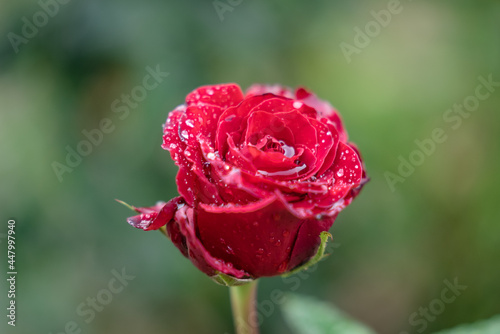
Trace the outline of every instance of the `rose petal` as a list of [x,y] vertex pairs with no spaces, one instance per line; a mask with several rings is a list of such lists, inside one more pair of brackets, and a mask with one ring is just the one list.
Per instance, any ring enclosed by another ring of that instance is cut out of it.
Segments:
[[[252,201],[258,200],[261,196],[265,196],[262,191],[256,193],[241,189],[240,173],[241,169],[233,167],[234,165],[227,161],[222,161],[216,152],[205,142],[201,140],[200,145],[206,162],[204,165],[204,171],[205,175],[209,175],[210,182],[215,186],[211,193],[214,194],[218,194],[216,201],[209,202],[205,201],[203,203],[212,203],[216,204],[221,202],[224,203],[231,202],[241,204],[245,204]],[[239,151],[237,149],[234,156],[239,155]],[[240,156],[241,160],[245,160],[244,156]]]
[[329,129],[329,133],[328,133],[331,137],[333,141],[331,148],[328,152],[327,156],[324,159],[323,163],[320,168],[317,172],[318,177],[319,176],[323,175],[326,170],[330,168],[334,161],[336,156],[337,149],[339,142],[339,135],[335,127],[329,122],[325,119],[322,119],[322,122],[327,125]]
[[322,179],[333,179],[334,181],[330,187],[328,193],[323,195],[311,194],[309,196],[313,199],[316,206],[326,208],[333,205],[348,194],[350,190],[359,187],[362,181],[363,169],[359,157],[354,149],[347,144],[340,142],[338,148],[336,158],[332,166],[322,177]]
[[287,271],[290,271],[299,266],[305,263],[315,255],[321,242],[320,237],[321,232],[329,230],[333,224],[336,218],[336,215],[332,217],[325,217],[321,219],[309,219],[305,220],[299,229],[287,267]]
[[231,165],[245,170],[252,173],[256,172],[256,169],[253,163],[249,158],[249,157],[244,154],[244,152],[239,149],[234,142],[234,141],[231,135],[228,139],[228,145],[229,149],[225,157],[225,161]]
[[243,101],[237,106],[226,109],[219,118],[219,123],[217,129],[216,146],[222,157],[226,155],[227,149],[227,136],[240,131],[250,112],[255,106],[260,104],[263,101],[274,97],[274,95],[268,94],[264,95],[261,95],[248,98]]
[[186,96],[186,102],[189,107],[190,106],[199,102],[215,105],[225,109],[232,106],[238,105],[243,99],[243,94],[239,86],[236,84],[229,83],[229,84],[212,85],[204,86],[198,88]]
[[[217,177],[216,178],[221,180],[223,187],[228,189],[235,188],[239,189],[257,198],[263,198],[273,193],[275,189],[279,190],[289,198],[296,198],[308,193],[324,194],[327,190],[327,182],[315,182],[310,180],[301,182],[291,182],[274,178],[268,178],[240,168],[237,168],[225,162],[219,162],[215,161],[211,165]],[[219,192],[220,190],[221,186],[219,186]]]
[[179,133],[179,127],[180,123],[184,120],[186,116],[185,112],[186,108],[183,104],[171,112],[169,114],[163,129],[164,132],[162,148],[166,150],[170,151],[171,156],[175,163],[179,166],[189,167],[189,162],[185,158],[183,153],[186,148],[186,143],[181,140]]
[[248,146],[243,150],[244,154],[250,158],[253,164],[258,171],[265,175],[267,174],[261,171],[265,171],[269,173],[280,173],[284,171],[288,171],[298,167],[294,160],[295,155],[290,158],[285,157],[282,153],[278,152],[264,152],[252,146]]
[[189,155],[187,159],[192,162],[190,170],[183,168],[182,167],[177,176],[177,180],[178,190],[181,195],[185,196],[186,200],[190,205],[194,205],[195,200],[201,201],[208,204],[221,204],[222,200],[219,195],[217,188],[214,184],[214,181],[211,177],[211,171],[209,157],[213,159],[219,158],[212,151],[206,148],[210,146],[202,140],[201,142],[202,146],[207,150],[203,151],[201,147],[189,147],[184,153],[185,155]]
[[192,171],[187,169],[183,167],[180,167],[176,177],[176,182],[178,191],[181,196],[185,199],[188,204],[192,206],[196,201],[197,190],[198,184],[197,178]]
[[304,180],[309,179],[314,174],[309,171],[314,171],[316,168],[317,164],[320,164],[321,162],[317,160],[316,156],[318,155],[313,152],[314,148],[311,148],[305,145],[300,144],[302,145],[297,145],[298,149],[302,150],[302,154],[301,155],[298,159],[300,164],[306,166],[306,168],[299,174],[300,180]]
[[181,233],[179,225],[174,219],[173,221],[166,225],[166,227],[167,235],[175,246],[178,248],[185,257],[188,257],[189,255],[186,237]]
[[256,144],[258,140],[266,136],[270,136],[278,140],[282,140],[289,145],[293,145],[295,143],[295,139],[293,133],[286,125],[281,118],[268,112],[262,111],[257,111],[248,116],[247,125],[245,136],[245,142],[248,144]]
[[310,122],[311,118],[305,116],[296,110],[292,110],[294,111],[276,113],[275,116],[279,117],[284,123],[289,130],[294,134],[295,140],[294,145],[302,145],[310,148],[314,155],[316,154],[317,132],[313,125],[312,126]]
[[317,162],[314,166],[308,169],[307,173],[306,173],[300,177],[307,178],[317,173],[326,162],[325,160],[332,147],[334,143],[333,133],[329,130],[328,126],[321,122],[317,120],[313,119],[309,119],[309,121],[314,128],[316,129],[317,137],[316,141],[317,145],[316,153],[314,155]]
[[270,85],[254,84],[247,89],[245,97],[246,98],[256,95],[260,95],[267,94],[271,93],[277,96],[281,96],[292,99],[294,96],[293,92],[290,88],[279,85]]
[[140,208],[133,207],[140,215],[133,216],[127,219],[128,223],[134,227],[142,229],[146,231],[151,230],[156,230],[165,225],[172,219],[177,209],[184,201],[183,197],[177,197],[172,199],[168,203],[162,202],[158,202],[155,206],[151,207],[138,207]]
[[296,110],[299,113],[309,117],[315,118],[318,116],[318,112],[315,109],[304,103],[302,101],[289,99],[282,96],[274,96],[265,100],[251,109],[251,112],[259,111],[265,111],[271,113],[287,112]]
[[349,146],[355,151],[362,166],[362,178],[359,185],[356,187],[352,188],[350,192],[345,198],[348,199],[352,199],[357,196],[366,183],[370,180],[369,179],[366,174],[366,168],[360,153],[356,145],[352,143],[349,143]]
[[296,92],[297,99],[302,100],[306,104],[315,109],[322,117],[326,117],[333,123],[337,130],[339,134],[339,138],[341,142],[346,142],[348,137],[346,132],[342,124],[343,124],[339,114],[337,110],[329,103],[320,99],[315,95],[303,88],[298,88]]
[[286,112],[291,111],[295,109],[289,102],[293,100],[291,100],[280,96],[275,96],[265,100],[251,109],[250,114],[256,111],[264,111],[270,113]]
[[223,111],[221,107],[200,103],[199,104],[190,106],[186,110],[186,116],[180,124],[180,128],[181,140],[188,141],[188,145],[196,145],[196,141],[202,138],[209,141],[214,146],[217,125],[219,118]]
[[342,184],[359,185],[361,181],[363,168],[360,162],[358,154],[356,152],[349,144],[339,143],[337,154],[336,158],[333,165],[333,169],[335,180],[335,184]]
[[175,215],[175,223],[176,225],[168,229],[174,233],[175,238],[172,238],[177,248],[191,260],[196,267],[209,276],[214,276],[218,271],[237,278],[249,277],[249,274],[245,271],[234,268],[232,263],[227,263],[211,254],[201,242],[198,238],[195,225],[198,218],[195,217],[193,208],[186,205],[180,208]]
[[232,263],[235,268],[244,268],[252,277],[271,276],[282,273],[287,270],[290,257],[297,235],[298,230],[303,222],[303,220],[294,216],[277,197],[269,197],[263,200],[243,206],[234,206],[226,205],[221,207],[209,206],[201,204],[198,209],[197,224],[200,240],[209,252],[215,257],[219,258],[227,263]]

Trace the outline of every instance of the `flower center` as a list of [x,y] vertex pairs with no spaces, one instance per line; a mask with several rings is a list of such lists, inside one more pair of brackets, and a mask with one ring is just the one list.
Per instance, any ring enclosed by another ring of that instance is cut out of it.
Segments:
[[261,141],[261,145],[256,146],[259,148],[263,151],[269,151],[278,152],[284,155],[285,157],[290,158],[294,156],[296,152],[295,151],[294,147],[292,146],[287,145],[283,140],[277,140],[274,138],[268,135]]

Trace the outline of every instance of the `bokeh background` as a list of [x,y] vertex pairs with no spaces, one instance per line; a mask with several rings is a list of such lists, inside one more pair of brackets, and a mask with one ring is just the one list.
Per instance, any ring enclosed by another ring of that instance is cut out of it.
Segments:
[[[499,199],[500,89],[494,92],[454,130],[443,118],[445,111],[474,93],[480,76],[500,81],[500,3],[496,1],[401,1],[402,10],[348,62],[340,46],[342,42],[354,45],[355,27],[362,29],[374,18],[370,12],[386,9],[389,1],[349,1],[247,0],[222,3],[230,7],[219,16],[212,1],[109,0],[68,1],[32,35],[14,48],[8,36],[22,36],[23,26],[44,7],[36,1],[4,1],[0,1],[0,158],[1,253],[2,278],[6,270],[6,228],[9,217],[17,220],[17,327],[6,326],[6,279],[0,281],[2,308],[1,333],[63,333],[68,322],[75,321],[83,333],[233,333],[227,289],[206,278],[158,232],[140,232],[125,223],[130,211],[114,201],[115,197],[140,206],[177,196],[174,180],[177,169],[161,146],[161,126],[167,115],[192,89],[207,83],[236,82],[245,88],[256,82],[308,87],[340,109],[351,138],[358,145],[364,156],[371,181],[352,205],[342,212],[331,230],[335,244],[333,254],[297,285],[278,278],[261,279],[259,298],[266,301],[273,289],[309,295],[328,302],[381,333],[417,332],[408,317],[439,297],[447,281],[457,280],[468,288],[429,324],[426,333],[500,314],[500,220]],[[115,128],[70,172],[64,173],[60,183],[52,167],[54,161],[65,163],[68,146],[74,149],[85,138],[81,131],[96,129],[103,118],[110,118]],[[386,172],[397,173],[400,155],[407,159],[417,147],[414,141],[428,139],[435,128],[443,128],[447,137],[411,175],[391,189],[386,179]],[[89,323],[75,312],[78,306],[107,286],[115,269],[136,277]],[[142,83],[147,67],[158,67],[170,75],[122,119],[111,108],[112,102]],[[262,333],[292,333],[277,308],[262,324]]]

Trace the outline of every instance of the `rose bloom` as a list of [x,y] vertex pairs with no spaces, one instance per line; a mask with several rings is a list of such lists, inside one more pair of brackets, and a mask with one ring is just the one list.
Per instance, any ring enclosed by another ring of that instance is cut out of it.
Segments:
[[244,94],[236,83],[200,87],[186,96],[186,103],[179,106],[169,114],[163,130],[163,148],[169,151],[179,169],[176,180],[179,196],[166,203],[162,202],[153,207],[133,208],[140,214],[128,219],[129,224],[144,230],[156,230],[166,225],[166,232],[175,246],[203,272],[212,277],[221,273],[240,279],[279,275],[297,268],[312,258],[318,250],[321,232],[329,230],[339,212],[352,202],[367,180],[363,163],[356,147],[347,141],[347,134],[337,111],[329,104],[303,88],[294,91],[278,86],[253,85]]

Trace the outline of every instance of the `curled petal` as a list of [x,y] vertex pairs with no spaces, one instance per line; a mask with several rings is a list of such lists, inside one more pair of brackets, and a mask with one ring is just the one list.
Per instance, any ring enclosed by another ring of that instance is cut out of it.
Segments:
[[315,128],[310,121],[314,121],[314,120],[305,116],[296,110],[292,110],[294,111],[276,113],[276,116],[280,118],[289,130],[294,134],[295,140],[295,145],[302,145],[311,148],[314,154],[316,154],[317,132]]
[[[336,157],[334,163],[330,169],[322,175],[322,179],[332,179],[333,181],[327,193],[322,195],[310,194],[310,197],[313,199],[316,206],[324,208],[328,208],[335,205],[340,200],[346,198],[350,191],[360,186],[363,178],[363,167],[355,150],[347,144],[339,143]],[[342,203],[346,205],[349,203]]]
[[[324,194],[327,190],[327,182],[318,181],[318,182],[311,181],[291,182],[270,177],[266,177],[262,175],[229,165],[224,162],[214,161],[211,165],[213,169],[214,177],[221,180],[219,192],[221,188],[228,189],[232,189],[236,188],[250,195],[255,198],[265,198],[277,190],[284,194],[287,198],[294,199],[298,199],[308,193]],[[228,202],[234,202],[234,199]]]
[[167,224],[173,217],[178,207],[184,203],[183,197],[177,197],[172,199],[168,203],[162,202],[158,202],[155,206],[151,207],[138,207],[140,208],[133,207],[134,210],[141,214],[127,218],[127,222],[134,227],[142,229],[146,231],[151,230],[156,230]]
[[318,174],[320,176],[324,174],[324,172],[330,168],[334,161],[336,156],[337,149],[339,142],[339,135],[336,128],[331,123],[326,121],[327,120],[322,120],[323,123],[327,125],[329,129],[329,133],[326,134],[330,136],[331,136],[333,142],[329,151],[328,152],[327,156],[324,158],[323,163],[317,172],[317,176]]
[[185,141],[181,140],[181,137],[179,133],[180,125],[184,120],[186,116],[185,112],[186,108],[183,104],[171,112],[169,114],[163,129],[163,141],[162,148],[169,151],[174,162],[179,166],[189,166],[190,164],[186,159],[183,153],[187,146]]
[[191,169],[183,168],[181,167],[177,176],[177,185],[180,194],[185,197],[187,202],[191,205],[194,205],[195,198],[209,204],[213,203],[218,204],[222,203],[215,185],[214,185],[210,175],[211,170],[209,161],[218,158],[208,144],[202,140],[200,140],[199,146],[190,146],[184,153],[189,161],[191,162]]
[[245,122],[250,113],[253,108],[263,102],[263,101],[274,97],[272,94],[264,94],[266,95],[253,96],[245,99],[237,106],[226,109],[219,118],[219,122],[217,126],[216,144],[215,146],[223,157],[227,151],[227,143],[228,135],[235,133],[241,130],[242,126]]
[[248,118],[245,138],[245,142],[249,144],[256,144],[258,140],[267,136],[283,141],[291,145],[295,144],[295,139],[293,133],[286,125],[281,118],[268,112],[262,111],[256,111]]
[[331,104],[327,102],[320,99],[315,95],[303,88],[299,88],[296,92],[297,99],[302,100],[306,104],[315,109],[321,116],[326,118],[330,120],[334,125],[338,132],[340,137],[340,141],[345,143],[348,137],[346,132],[342,124],[342,121],[338,112]]
[[309,119],[310,124],[313,126],[316,131],[316,141],[315,150],[313,153],[315,159],[315,163],[309,168],[307,173],[300,177],[306,178],[310,177],[317,173],[321,168],[321,167],[330,162],[326,158],[329,153],[334,147],[335,142],[333,133],[329,130],[328,126],[321,122],[315,119]]

